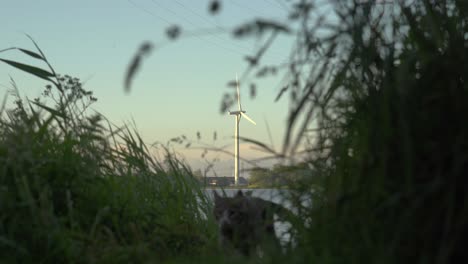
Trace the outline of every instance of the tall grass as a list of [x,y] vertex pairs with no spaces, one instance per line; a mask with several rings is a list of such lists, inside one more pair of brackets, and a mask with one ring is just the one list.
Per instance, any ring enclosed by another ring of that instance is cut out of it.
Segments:
[[[85,90],[78,79],[56,74],[52,68],[50,77],[51,85],[47,85],[42,97],[31,100],[14,95],[15,102],[14,107],[2,110],[0,126],[0,258],[2,263],[139,263],[165,260],[176,255],[197,254],[213,244],[215,231],[210,212],[210,205],[189,168],[168,150],[163,161],[156,160],[137,132],[126,126],[116,128],[102,116],[89,110],[89,106],[96,100],[89,91]],[[40,57],[47,62],[41,51]]]
[[[422,1],[395,1],[385,6],[377,5],[372,1],[338,1],[335,8],[340,20],[323,42],[328,54],[337,54],[326,60],[333,65],[332,81],[323,90],[307,82],[303,89],[311,92],[310,101],[316,111],[319,127],[317,146],[330,146],[325,150],[310,157],[318,178],[323,180],[322,188],[315,188],[305,182],[295,197],[311,196],[316,206],[311,210],[304,209],[311,221],[309,226],[305,226],[301,236],[303,250],[296,251],[298,257],[321,263],[452,263],[467,262],[465,246],[468,235],[468,197],[465,192],[468,185],[468,124],[465,117],[468,112],[467,58],[468,6],[465,1]],[[301,50],[307,50],[306,43],[302,43]]]

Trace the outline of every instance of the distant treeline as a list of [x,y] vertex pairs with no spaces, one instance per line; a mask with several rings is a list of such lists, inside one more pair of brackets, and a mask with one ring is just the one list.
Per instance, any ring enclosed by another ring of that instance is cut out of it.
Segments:
[[308,165],[307,163],[303,162],[292,166],[280,165],[276,165],[270,169],[266,168],[260,168],[258,167],[251,169],[250,173],[249,184],[250,187],[275,187],[288,186],[310,177],[313,176],[314,172]]

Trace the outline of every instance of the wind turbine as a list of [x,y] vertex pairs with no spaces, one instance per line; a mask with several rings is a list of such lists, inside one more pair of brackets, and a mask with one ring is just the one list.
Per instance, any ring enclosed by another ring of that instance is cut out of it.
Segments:
[[248,121],[256,125],[256,123],[250,118],[246,115],[246,111],[243,111],[241,106],[240,97],[240,93],[237,75],[236,73],[236,78],[237,98],[239,111],[229,111],[228,113],[231,115],[235,115],[235,164],[234,171],[235,183],[236,187],[238,185],[239,173],[239,124],[241,117],[245,117]]

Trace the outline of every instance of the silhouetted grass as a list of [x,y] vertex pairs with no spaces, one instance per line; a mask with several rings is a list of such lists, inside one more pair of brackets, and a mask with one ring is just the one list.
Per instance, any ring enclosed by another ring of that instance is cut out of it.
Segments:
[[320,126],[318,146],[329,145],[329,149],[310,157],[318,176],[325,180],[323,186],[312,193],[307,182],[299,187],[297,197],[310,196],[316,206],[311,210],[304,209],[308,213],[312,223],[301,235],[303,250],[297,251],[302,258],[319,263],[459,263],[468,260],[465,248],[468,231],[468,198],[466,194],[468,169],[468,123],[465,118],[468,111],[467,23],[468,6],[465,1],[395,1],[385,6],[374,5],[372,1],[336,4],[339,22],[335,32],[322,45],[335,53],[339,63],[333,64],[334,72],[331,84],[324,90],[306,84],[304,89],[311,89]]
[[168,151],[163,161],[156,161],[138,134],[127,127],[115,128],[97,114],[89,114],[88,107],[95,99],[90,92],[84,90],[79,80],[68,76],[56,76],[61,91],[52,86],[47,86],[43,97],[30,101],[16,97],[15,107],[3,110],[0,126],[0,257],[3,263],[140,263],[151,260],[158,261],[185,254],[198,254],[213,241],[214,232],[209,203],[189,168]]

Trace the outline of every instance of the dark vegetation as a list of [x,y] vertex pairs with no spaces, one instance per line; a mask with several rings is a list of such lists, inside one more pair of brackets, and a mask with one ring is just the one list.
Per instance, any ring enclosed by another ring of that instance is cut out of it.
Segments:
[[[180,162],[168,151],[164,161],[156,161],[137,133],[126,127],[114,127],[99,114],[89,113],[88,107],[96,100],[90,91],[85,91],[78,79],[67,76],[56,75],[54,69],[44,70],[6,61],[11,65],[48,80],[51,84],[46,86],[42,97],[32,100],[15,97],[15,106],[11,109],[3,109],[0,130],[0,258],[2,263],[141,263],[145,261],[158,261],[186,254],[198,254],[214,240],[215,232],[211,223],[210,206],[201,190],[197,188],[190,169]],[[48,64],[44,54],[25,50],[20,50]]]
[[[260,261],[269,263],[465,263],[468,232],[468,123],[465,118],[468,111],[467,59],[468,53],[468,2],[464,0],[437,0],[389,1],[381,6],[373,1],[336,1],[333,5],[337,19],[329,21],[319,15],[319,4],[314,1],[286,1],[291,16],[287,22],[257,20],[244,24],[233,30],[236,37],[269,35],[264,47],[247,59],[248,65],[243,77],[284,74],[284,87],[277,96],[290,95],[290,112],[283,148],[279,153],[258,141],[258,145],[278,157],[300,159],[308,166],[299,166],[304,175],[289,185],[288,199],[296,209],[298,217],[292,220],[297,246],[287,246],[284,253],[270,252]],[[193,173],[169,153],[163,163],[154,160],[136,132],[126,128],[114,128],[101,116],[87,113],[86,109],[93,97],[82,88],[78,80],[46,71],[3,60],[11,65],[48,80],[53,84],[38,101],[18,100],[15,108],[3,110],[0,131],[0,255],[3,262],[92,263],[167,262],[242,263],[246,260],[225,256],[216,250],[216,236],[209,205],[192,177]],[[297,43],[286,65],[262,65],[262,56],[277,34],[289,34]],[[126,81],[127,90],[142,58],[149,53],[151,47],[146,43],[131,65]],[[210,10],[214,13],[223,11],[221,1],[211,1]],[[184,37],[182,29],[173,27],[170,35],[172,39]],[[47,63],[43,54],[20,50]],[[228,93],[222,101],[222,109],[233,102]],[[313,201],[311,206],[303,201]]]
[[257,167],[250,170],[249,187],[256,188],[277,188],[288,187],[292,186],[297,183],[300,184],[307,178],[311,178],[314,177],[314,172],[313,168],[309,167],[307,162],[303,162],[293,165],[276,165],[271,168],[261,168]]

